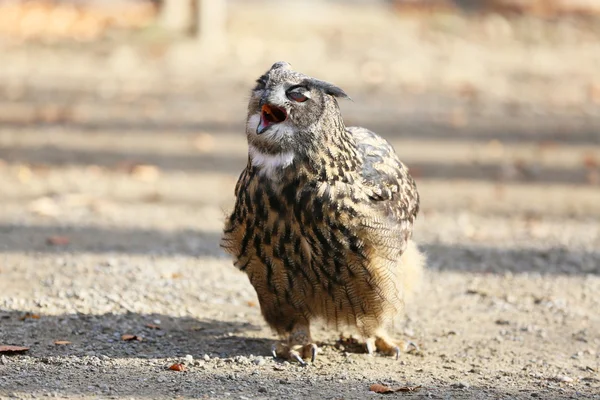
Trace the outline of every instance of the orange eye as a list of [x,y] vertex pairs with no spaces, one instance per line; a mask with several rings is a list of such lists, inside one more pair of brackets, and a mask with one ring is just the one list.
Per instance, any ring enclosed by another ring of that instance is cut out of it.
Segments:
[[287,97],[291,100],[298,102],[304,102],[309,99],[308,98],[308,97],[298,92],[294,91],[287,93]]

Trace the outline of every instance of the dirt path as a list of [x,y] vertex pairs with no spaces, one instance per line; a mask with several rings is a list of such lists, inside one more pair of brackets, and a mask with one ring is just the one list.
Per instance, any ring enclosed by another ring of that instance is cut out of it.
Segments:
[[[473,397],[478,398],[598,398],[600,353],[600,278],[600,228],[596,220],[600,212],[597,187],[587,184],[536,181],[536,176],[461,176],[460,164],[478,172],[476,159],[484,151],[494,152],[494,145],[473,152],[474,141],[457,141],[444,157],[439,139],[390,137],[411,162],[426,164],[439,152],[432,169],[419,171],[425,211],[417,226],[417,238],[428,255],[430,271],[421,297],[408,311],[408,321],[398,325],[396,335],[408,337],[422,345],[422,354],[406,354],[399,361],[349,352],[336,345],[337,332],[316,331],[324,350],[315,366],[304,368],[269,358],[269,349],[275,337],[265,328],[251,286],[217,247],[223,212],[231,206],[234,180],[245,159],[243,136],[235,132],[168,130],[156,132],[117,128],[83,132],[79,126],[4,127],[0,132],[3,160],[0,188],[3,204],[0,214],[0,343],[32,347],[25,355],[0,356],[0,393],[8,397],[134,397],[279,398],[283,397],[362,398],[373,383],[422,386],[421,391],[400,396],[447,398]],[[563,144],[553,153],[575,172],[586,169],[568,161],[598,147]],[[548,167],[537,151],[527,151],[530,142],[520,149],[523,163]],[[486,159],[490,165],[511,165],[510,156]],[[69,239],[68,245],[49,245],[46,240],[59,235]],[[165,369],[175,362],[185,362],[188,371],[180,373]],[[140,335],[143,341],[121,341],[122,334]],[[57,340],[71,341],[69,345],[54,345]],[[25,317],[27,312],[41,316],[37,319]]]
[[[528,88],[522,100],[503,97],[492,87],[476,87],[483,94],[475,103],[463,94],[449,97],[452,70],[439,71],[441,81],[449,83],[436,95],[430,91],[437,85],[426,76],[427,88],[410,92],[403,86],[378,87],[372,82],[349,83],[355,71],[341,68],[340,79],[349,84],[355,102],[341,105],[349,122],[372,128],[389,138],[416,175],[424,207],[416,227],[416,238],[428,256],[429,271],[420,297],[407,311],[407,320],[398,324],[395,334],[418,342],[423,352],[403,355],[400,360],[367,356],[337,343],[338,332],[315,331],[323,349],[316,364],[306,368],[271,358],[268,352],[275,338],[262,321],[253,289],[218,248],[222,218],[233,203],[233,186],[246,158],[243,127],[246,75],[254,74],[254,59],[234,74],[229,65],[213,85],[191,77],[188,89],[182,77],[160,83],[155,69],[106,71],[107,81],[97,80],[99,53],[73,52],[61,62],[51,50],[38,53],[39,74],[17,66],[26,51],[19,48],[5,54],[14,64],[0,68],[0,343],[31,347],[25,354],[0,355],[0,398],[301,398],[330,399],[377,398],[368,388],[375,383],[421,388],[414,392],[396,393],[394,397],[503,399],[554,398],[600,399],[600,187],[600,113],[579,91],[570,99],[582,107],[575,109],[543,96],[559,80],[558,90],[569,91],[565,79],[576,65],[585,65],[577,79],[578,91],[590,82],[592,63],[571,60]],[[518,72],[530,66],[522,62],[498,64],[492,84],[518,85]],[[563,55],[598,56],[559,37]],[[439,49],[434,39],[420,62],[433,62]],[[340,65],[323,63],[324,78],[334,76]],[[122,48],[113,66],[125,64],[131,55]],[[490,47],[481,61],[495,66],[496,55]],[[353,45],[342,32],[334,38],[341,47]],[[444,19],[444,29],[472,32]],[[185,363],[186,372],[167,370],[173,363]],[[62,81],[58,65],[73,65]],[[539,45],[536,50],[544,54],[556,47]],[[152,85],[134,86],[138,79],[147,78]],[[141,340],[122,341],[122,335],[137,335]],[[263,49],[263,59],[271,58],[270,49]],[[222,77],[232,72],[231,83]]]

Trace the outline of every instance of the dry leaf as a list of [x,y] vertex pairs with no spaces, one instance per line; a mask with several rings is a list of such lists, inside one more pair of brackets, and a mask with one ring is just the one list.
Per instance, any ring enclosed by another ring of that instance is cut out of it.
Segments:
[[40,319],[40,316],[37,314],[30,313],[28,312],[19,319],[22,321],[24,321],[26,319]]
[[150,193],[142,197],[142,199],[144,202],[153,203],[161,202],[164,198],[165,197],[161,194],[157,192],[152,192],[154,193]]
[[589,100],[597,104],[600,104],[600,83],[591,83],[588,88],[588,92]]
[[160,330],[161,328],[161,327],[157,325],[148,323],[144,326],[151,329]]
[[594,170],[591,170],[587,173],[586,178],[588,183],[594,185],[600,184],[600,174],[599,172]]
[[169,369],[175,371],[182,372],[186,370],[185,366],[183,364],[179,364],[177,363],[170,366]]
[[157,180],[160,174],[159,168],[153,165],[140,164],[134,166],[131,171],[131,175],[135,178],[141,181],[148,182],[152,182]]
[[372,384],[369,389],[371,391],[377,393],[385,394],[386,393],[392,393],[395,391],[390,388],[390,387],[379,384]]
[[16,346],[6,345],[0,345],[0,353],[9,354],[20,353],[25,352],[29,350],[29,347]]
[[598,167],[600,164],[600,162],[596,157],[594,153],[586,153],[583,157],[582,161],[584,166],[589,169],[593,169]]
[[125,334],[121,336],[121,339],[124,341],[132,341],[136,340],[138,341],[142,341],[142,337],[141,337],[137,335]]
[[58,340],[53,343],[56,345],[68,345],[72,343],[69,341],[62,340]]
[[36,109],[36,119],[41,122],[48,123],[63,123],[73,118],[70,111],[68,108],[55,105],[46,105],[40,107]]
[[55,235],[48,238],[47,238],[46,242],[48,245],[59,246],[64,246],[69,244],[70,243],[70,239],[66,236]]
[[19,166],[17,174],[18,180],[22,183],[27,183],[32,180],[33,174],[31,170],[28,166]]
[[421,389],[421,388],[420,384],[419,386],[408,387],[408,386],[396,388],[396,391],[399,392],[413,392],[417,391]]
[[370,386],[369,390],[376,393],[385,394],[393,393],[398,392],[412,392],[417,391],[422,387],[420,386],[410,387],[408,386],[392,388],[384,385],[378,384],[374,384]]
[[464,83],[463,85],[458,88],[458,94],[462,97],[471,100],[475,99],[478,95],[478,91],[476,87],[472,84],[468,83]]
[[101,7],[101,5],[95,5],[73,2],[63,2],[36,0],[31,0],[23,2],[12,2],[0,1],[0,32],[21,39],[41,39],[52,41],[60,39],[91,40],[96,39],[107,29],[111,27],[128,28],[134,27],[138,28],[149,25],[155,18],[156,12],[156,6],[145,2],[129,4],[126,2],[116,7]]
[[456,107],[450,114],[448,118],[448,121],[451,126],[459,128],[468,125],[468,117],[466,113],[463,109],[457,108]]
[[559,146],[559,144],[555,141],[549,140],[546,140],[539,142],[539,149],[543,151],[551,151],[556,150]]

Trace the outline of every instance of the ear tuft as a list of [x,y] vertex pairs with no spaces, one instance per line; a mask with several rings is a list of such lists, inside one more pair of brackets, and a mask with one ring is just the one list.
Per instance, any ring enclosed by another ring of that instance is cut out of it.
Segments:
[[339,87],[333,84],[323,81],[315,79],[310,79],[307,83],[312,86],[319,89],[323,90],[327,94],[339,98],[349,99],[351,100],[349,96]]
[[350,97],[346,94],[344,90],[343,91],[340,87],[333,85],[331,85],[327,87],[325,91],[326,93],[335,97],[346,99],[350,99]]

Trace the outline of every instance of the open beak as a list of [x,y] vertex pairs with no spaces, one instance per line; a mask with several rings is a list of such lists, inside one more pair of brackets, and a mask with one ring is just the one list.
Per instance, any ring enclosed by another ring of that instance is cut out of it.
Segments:
[[256,131],[258,135],[264,133],[267,129],[273,125],[283,122],[287,119],[287,113],[285,109],[271,104],[264,104],[261,109],[261,116],[259,124]]

